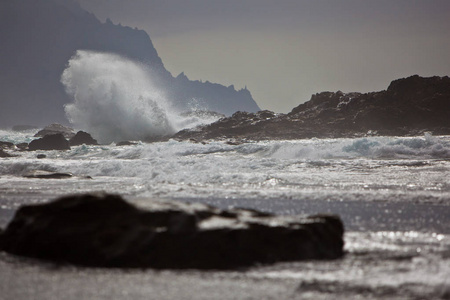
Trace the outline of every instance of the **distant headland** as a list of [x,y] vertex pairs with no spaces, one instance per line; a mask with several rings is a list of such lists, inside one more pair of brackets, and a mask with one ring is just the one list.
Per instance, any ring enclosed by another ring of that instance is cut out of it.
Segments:
[[200,141],[211,139],[234,139],[239,141],[252,140],[272,140],[314,138],[328,138],[351,137],[380,135],[395,136],[408,136],[419,135],[430,132],[436,135],[450,135],[450,78],[437,76],[426,78],[415,75],[410,77],[392,81],[387,90],[377,92],[363,93],[324,92],[313,95],[310,100],[294,108],[289,114],[279,114],[269,111],[261,111],[257,113],[238,112],[229,117],[223,118],[216,122],[193,130],[184,130],[175,134],[174,139]]

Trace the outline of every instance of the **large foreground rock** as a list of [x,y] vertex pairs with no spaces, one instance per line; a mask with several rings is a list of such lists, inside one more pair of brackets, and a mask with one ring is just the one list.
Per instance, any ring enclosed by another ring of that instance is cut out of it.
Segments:
[[49,134],[51,135],[47,135],[42,138],[35,140],[31,141],[28,146],[28,149],[32,151],[37,150],[70,150],[70,146],[68,141],[66,140],[62,134]]
[[89,266],[116,267],[193,268],[232,268],[246,266],[256,263],[265,263],[309,259],[334,259],[343,256],[343,224],[337,216],[323,215],[304,217],[290,217],[276,216],[251,210],[235,209],[226,211],[200,204],[186,204],[174,202],[150,202],[148,209],[140,209],[124,201],[119,195],[80,195],[64,197],[48,204],[23,206],[17,212],[14,218],[0,237],[0,246],[4,251],[20,255]]

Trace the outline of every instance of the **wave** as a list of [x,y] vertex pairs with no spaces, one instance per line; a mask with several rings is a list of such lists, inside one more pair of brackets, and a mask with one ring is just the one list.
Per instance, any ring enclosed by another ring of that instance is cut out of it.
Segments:
[[162,89],[157,86],[156,81],[157,76],[148,66],[114,54],[79,50],[69,61],[67,67],[62,74],[61,81],[69,95],[73,98],[73,102],[65,106],[66,114],[69,120],[75,127],[89,132],[98,140],[103,143],[126,140],[145,140],[153,137],[170,135],[184,128],[189,128],[200,124],[207,123],[217,120],[213,118],[184,117],[171,100],[167,98]]

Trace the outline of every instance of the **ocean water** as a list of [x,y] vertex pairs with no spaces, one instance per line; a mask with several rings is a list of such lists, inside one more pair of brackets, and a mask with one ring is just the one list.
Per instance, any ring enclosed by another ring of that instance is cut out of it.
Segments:
[[[147,299],[149,290],[160,299],[224,299],[239,298],[286,299],[450,299],[450,136],[427,135],[414,137],[378,137],[284,141],[268,141],[231,145],[224,142],[212,141],[206,144],[174,141],[126,146],[107,145],[74,147],[69,151],[14,152],[18,157],[0,159],[0,226],[5,227],[19,205],[45,202],[65,194],[98,191],[118,193],[130,201],[144,207],[153,199],[173,199],[181,201],[209,203],[224,208],[240,206],[254,208],[278,214],[308,214],[326,212],[339,214],[345,222],[345,258],[333,261],[280,263],[268,266],[256,266],[247,270],[226,272],[172,271],[157,272],[150,270],[140,271],[98,270],[63,267],[56,271],[47,264],[25,261],[3,253],[0,257],[0,288],[8,293],[8,299],[48,299],[66,294],[67,299]],[[67,179],[30,179],[22,176],[33,170],[71,172],[75,177]],[[0,140],[17,143],[31,141],[33,132],[16,132],[1,130]],[[65,280],[70,280],[83,287],[81,295],[75,291]],[[25,290],[14,287],[16,281],[29,287]],[[107,290],[99,293],[97,283],[102,282]],[[42,160],[35,157],[41,153],[48,156]],[[206,288],[208,283],[215,288]]]

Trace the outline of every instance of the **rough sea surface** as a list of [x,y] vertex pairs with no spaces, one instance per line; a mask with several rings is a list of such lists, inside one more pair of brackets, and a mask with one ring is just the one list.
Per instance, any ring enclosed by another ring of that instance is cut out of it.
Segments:
[[[272,141],[231,145],[224,142],[196,143],[174,141],[118,147],[114,145],[78,146],[69,151],[14,152],[18,157],[0,159],[0,226],[4,228],[18,207],[23,204],[46,202],[61,195],[97,191],[119,193],[132,202],[145,207],[152,199],[174,199],[183,201],[207,203],[222,207],[249,207],[280,214],[307,214],[327,212],[340,214],[345,224],[345,257],[340,260],[281,263],[232,271],[176,271],[88,269],[70,266],[60,266],[0,253],[0,299],[371,299],[450,299],[450,136],[434,136],[427,134],[419,137],[371,137],[351,139],[314,139],[291,141]],[[32,179],[21,177],[32,170],[71,172],[76,176],[68,179]],[[33,132],[17,133],[0,129],[0,140],[17,143],[31,141]],[[37,159],[36,155],[46,153],[47,159]]]

